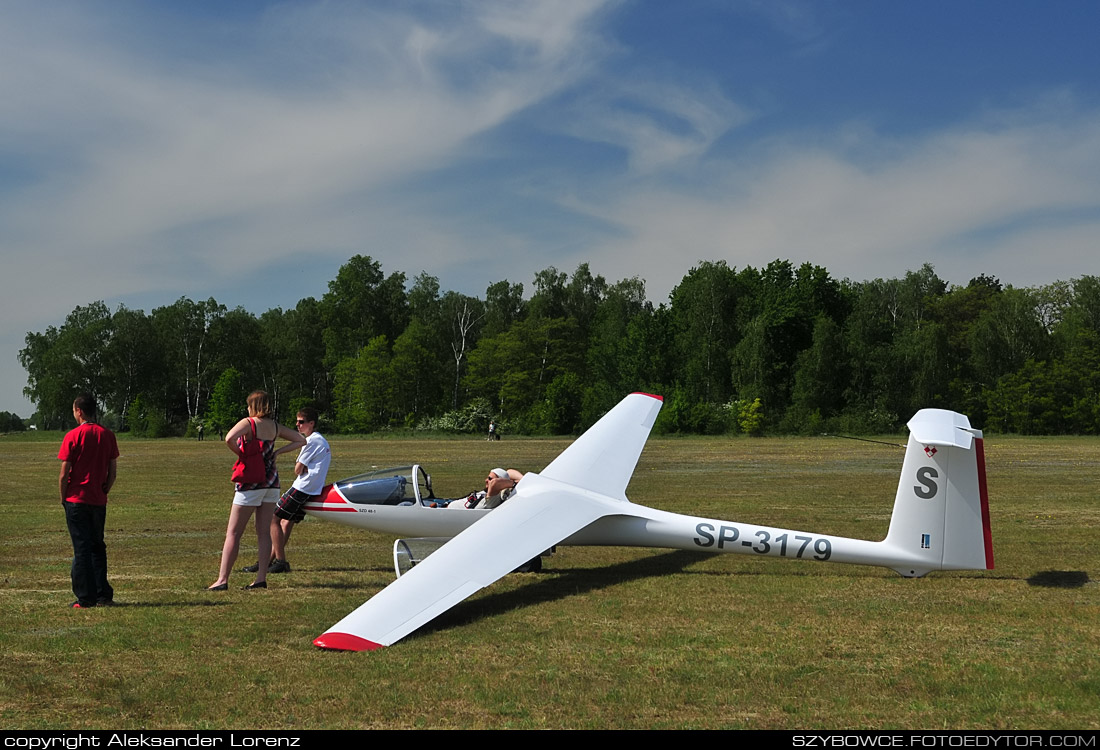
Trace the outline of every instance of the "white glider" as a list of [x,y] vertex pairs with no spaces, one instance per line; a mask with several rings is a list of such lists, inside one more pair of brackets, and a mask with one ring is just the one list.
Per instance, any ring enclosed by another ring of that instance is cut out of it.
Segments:
[[883,541],[876,542],[688,516],[635,505],[624,493],[662,403],[661,397],[637,393],[627,396],[540,473],[527,473],[509,500],[493,510],[448,511],[416,505],[400,507],[351,499],[350,482],[336,484],[316,503],[306,506],[306,512],[357,526],[409,536],[453,538],[315,640],[318,647],[342,650],[370,650],[390,645],[554,545],[644,546],[886,566],[907,577],[920,577],[933,570],[993,569],[982,435],[962,414],[936,409],[921,410],[908,424],[910,435],[888,534]]

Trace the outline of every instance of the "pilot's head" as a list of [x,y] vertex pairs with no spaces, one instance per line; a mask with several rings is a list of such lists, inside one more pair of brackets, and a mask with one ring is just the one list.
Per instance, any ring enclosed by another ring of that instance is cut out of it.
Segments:
[[486,492],[490,497],[498,494],[504,490],[514,486],[515,482],[511,478],[506,470],[502,468],[495,468],[488,473],[485,482]]

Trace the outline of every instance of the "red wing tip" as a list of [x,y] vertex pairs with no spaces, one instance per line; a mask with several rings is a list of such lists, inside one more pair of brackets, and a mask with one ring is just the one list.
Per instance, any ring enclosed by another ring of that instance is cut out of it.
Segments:
[[328,632],[320,636],[313,641],[314,645],[322,649],[349,651],[367,651],[381,649],[383,645],[351,634],[336,632]]
[[663,397],[659,395],[642,392],[635,392],[633,394],[646,396],[663,402]]

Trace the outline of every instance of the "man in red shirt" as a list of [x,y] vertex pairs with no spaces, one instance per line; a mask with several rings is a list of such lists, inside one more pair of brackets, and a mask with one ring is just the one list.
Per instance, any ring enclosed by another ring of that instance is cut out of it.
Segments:
[[107,558],[104,536],[107,496],[115,481],[118,450],[114,433],[95,423],[97,410],[94,398],[89,394],[82,394],[73,401],[73,415],[79,425],[65,435],[57,457],[62,461],[59,479],[59,491],[74,549],[71,575],[73,592],[78,598],[70,607],[79,609],[113,605],[113,590],[107,579]]

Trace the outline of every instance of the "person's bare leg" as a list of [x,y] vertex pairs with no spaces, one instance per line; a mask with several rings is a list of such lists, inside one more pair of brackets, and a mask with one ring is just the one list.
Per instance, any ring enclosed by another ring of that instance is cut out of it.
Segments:
[[275,503],[262,503],[257,512],[256,529],[257,527],[258,561],[259,567],[253,585],[265,583],[270,562],[272,545],[271,524],[275,508]]
[[254,509],[248,506],[242,506],[233,504],[231,510],[221,557],[218,578],[211,587],[215,587],[227,584],[230,573],[238,555],[241,538]]
[[272,552],[271,561],[280,560],[285,561],[287,560],[285,549],[291,535],[293,529],[296,524],[289,520],[273,517],[272,524]]
[[272,551],[270,562],[274,562],[277,559],[285,559],[285,546],[286,540],[283,533],[283,520],[278,517],[273,515],[271,523],[271,529]]

